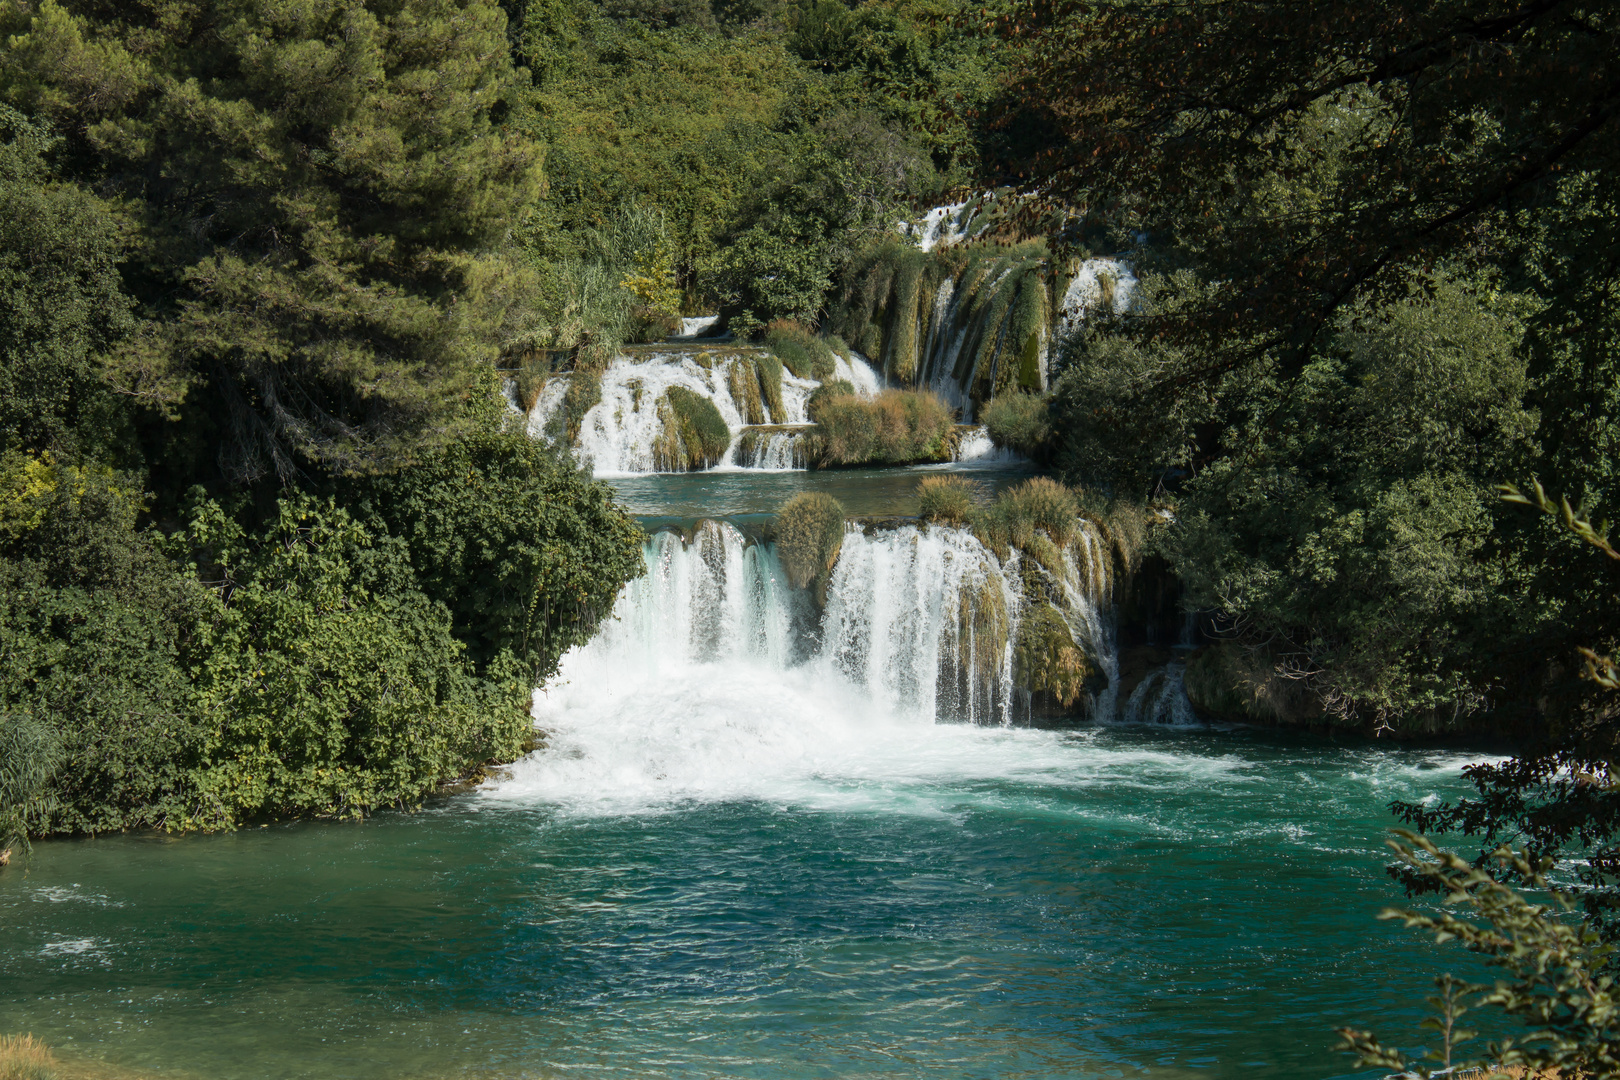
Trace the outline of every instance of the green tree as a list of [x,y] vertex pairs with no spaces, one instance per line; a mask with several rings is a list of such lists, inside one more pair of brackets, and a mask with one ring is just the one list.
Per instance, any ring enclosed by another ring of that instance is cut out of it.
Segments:
[[126,482],[101,470],[13,453],[2,458],[5,502],[0,525],[0,703],[9,738],[31,749],[14,767],[51,778],[47,787],[11,803],[33,832],[91,832],[178,824],[188,813],[188,777],[198,760],[207,728],[185,669],[208,651],[200,638],[215,609],[207,593],[169,562],[155,533],[135,527],[142,496]]
[[385,531],[406,545],[421,590],[451,613],[453,631],[480,672],[491,673],[502,655],[516,661],[527,690],[551,676],[565,650],[591,639],[600,621],[609,615],[623,583],[643,573],[641,530],[616,503],[610,486],[587,479],[556,451],[516,433],[477,435],[426,455],[419,466],[401,474],[351,483],[347,494]]
[[197,694],[209,727],[194,773],[195,807],[180,827],[227,827],[261,816],[358,816],[387,805],[414,805],[442,779],[458,776],[491,759],[510,760],[520,752],[529,733],[525,685],[507,665],[481,681],[469,665],[445,607],[416,590],[407,546],[397,539],[373,532],[335,504],[305,495],[280,500],[277,514],[262,535],[249,537],[213,503],[201,504],[181,540],[216,560],[223,614],[209,628],[209,654],[196,670]]
[[126,418],[102,376],[101,357],[135,328],[131,301],[125,296],[119,265],[129,245],[129,227],[113,206],[75,184],[58,179],[50,156],[62,140],[46,127],[0,104],[0,429],[14,445],[33,450],[74,450],[83,442],[92,450],[111,450],[107,443],[127,441]]
[[539,185],[535,145],[497,130],[495,119],[512,84],[504,16],[493,0],[317,0],[219,0],[132,5],[10,0],[0,7],[0,94],[19,108],[50,119],[69,141],[62,151],[76,178],[126,199],[145,224],[134,293],[157,322],[118,351],[110,366],[115,387],[172,406],[187,399],[191,424],[215,427],[219,461],[229,479],[290,478],[309,462],[343,473],[393,468],[456,431],[479,367],[522,331],[518,305],[529,279],[489,251]]

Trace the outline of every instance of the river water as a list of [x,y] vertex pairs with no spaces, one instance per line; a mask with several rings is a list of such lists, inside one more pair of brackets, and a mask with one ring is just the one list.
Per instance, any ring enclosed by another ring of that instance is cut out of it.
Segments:
[[[547,746],[481,791],[359,823],[282,825],[213,837],[124,836],[39,844],[29,869],[0,874],[0,1031],[32,1031],[69,1055],[154,1075],[240,1080],[292,1077],[1052,1078],[1085,1077],[1329,1078],[1350,1074],[1331,1029],[1349,1022],[1411,1044],[1430,977],[1456,958],[1374,918],[1400,895],[1384,878],[1381,848],[1390,800],[1456,796],[1468,753],[1184,725],[1096,724],[1070,731],[946,722],[963,704],[930,676],[949,625],[937,591],[984,571],[967,536],[911,531],[850,535],[819,624],[781,586],[770,550],[717,523],[648,542],[649,576],[626,593],[615,623],[535,699]],[[650,520],[677,515],[697,479],[626,495]]]

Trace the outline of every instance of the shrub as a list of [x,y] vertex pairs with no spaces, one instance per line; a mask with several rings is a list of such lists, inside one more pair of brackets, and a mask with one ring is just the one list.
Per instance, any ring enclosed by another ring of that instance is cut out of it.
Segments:
[[823,585],[835,565],[840,552],[844,533],[844,513],[842,505],[831,496],[820,492],[805,492],[792,497],[778,512],[772,527],[778,556],[793,588],[805,588],[813,584]]
[[194,518],[189,539],[216,550],[226,571],[225,614],[212,629],[213,650],[197,674],[200,713],[212,720],[195,779],[197,806],[177,825],[226,828],[251,818],[312,815],[357,816],[387,805],[413,805],[441,780],[460,775],[490,759],[511,760],[521,752],[531,726],[523,706],[529,684],[515,675],[509,658],[480,682],[454,635],[448,609],[415,590],[408,545],[397,538],[377,534],[335,504],[305,495],[279,501],[277,515],[263,535],[250,541],[211,503]]
[[660,402],[660,409],[664,416],[664,433],[657,450],[660,466],[673,471],[708,467],[722,460],[731,443],[731,432],[719,410],[710,399],[681,386],[671,386],[665,392]]
[[564,455],[520,434],[489,434],[460,442],[424,457],[410,472],[355,483],[345,492],[374,515],[374,531],[385,531],[408,544],[415,586],[450,612],[453,633],[482,673],[504,651],[520,659],[531,687],[554,674],[563,651],[589,640],[610,611],[623,584],[643,572],[641,529],[618,507],[612,487],[581,475]]
[[1015,537],[1030,536],[1035,529],[1043,530],[1058,546],[1066,546],[1078,530],[1079,505],[1074,493],[1062,484],[1045,477],[1036,477],[1003,493],[999,502],[1005,509],[1006,519]]
[[961,525],[968,521],[975,509],[977,487],[962,477],[954,475],[927,476],[918,484],[919,514],[923,519],[951,525]]
[[817,457],[821,464],[848,465],[875,462],[898,464],[912,462],[950,460],[953,414],[939,397],[931,392],[888,390],[869,400],[848,395],[833,397],[818,408]]
[[1028,457],[1035,458],[1042,456],[1051,432],[1046,401],[1039,396],[1018,391],[1000,394],[985,404],[980,417],[996,445],[1008,448]]
[[835,379],[823,383],[812,392],[806,403],[806,414],[812,422],[818,422],[823,408],[835,398],[856,396],[854,386],[846,380]]
[[29,851],[28,832],[51,805],[50,783],[62,759],[60,744],[55,732],[45,721],[28,712],[0,712],[0,867],[8,860],[13,846],[20,846],[24,852]]
[[638,305],[632,311],[630,321],[630,332],[632,340],[642,343],[661,342],[680,333],[681,321],[679,315]]
[[826,381],[832,378],[836,369],[836,357],[829,345],[801,324],[787,320],[776,320],[766,326],[765,343],[796,377]]
[[0,1036],[0,1080],[53,1080],[56,1075],[57,1062],[45,1044],[26,1034],[18,1036]]
[[5,796],[11,833],[22,819],[33,832],[92,832],[165,824],[181,813],[187,780],[208,729],[210,719],[198,710],[185,669],[201,650],[200,630],[218,611],[207,592],[166,558],[158,534],[135,528],[140,496],[109,475],[40,458],[25,470],[6,469],[8,486],[0,530],[0,634],[5,662],[0,668],[0,738],[5,742]]

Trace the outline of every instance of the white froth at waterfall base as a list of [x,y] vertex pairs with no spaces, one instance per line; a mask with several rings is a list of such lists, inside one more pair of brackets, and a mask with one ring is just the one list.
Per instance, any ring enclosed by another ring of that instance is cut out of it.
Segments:
[[[799,805],[928,810],[963,781],[1014,779],[1039,785],[1181,783],[1196,777],[1240,782],[1246,765],[1240,756],[1166,753],[1101,747],[1081,736],[1006,727],[1011,699],[1011,637],[1000,654],[986,656],[961,638],[960,605],[991,590],[1015,617],[1019,596],[994,556],[966,530],[901,528],[870,534],[851,528],[828,586],[825,610],[815,611],[806,592],[790,589],[772,547],[750,542],[728,523],[705,522],[689,542],[667,530],[650,537],[645,551],[648,573],[625,588],[612,618],[592,642],[567,654],[557,677],[535,694],[533,714],[546,746],[514,766],[486,797],[502,802],[542,803],[573,813],[626,813],[714,801],[757,799]],[[1111,636],[1101,629],[1087,576],[1072,565],[1074,632],[1109,650]]]

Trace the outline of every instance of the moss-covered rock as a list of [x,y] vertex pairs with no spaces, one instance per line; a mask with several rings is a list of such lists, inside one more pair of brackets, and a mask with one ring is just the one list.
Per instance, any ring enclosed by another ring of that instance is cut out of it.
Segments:
[[1083,651],[1074,641],[1067,624],[1055,607],[1047,603],[1035,603],[1027,609],[1020,623],[1014,651],[1014,681],[1019,688],[1034,694],[1047,693],[1065,708],[1071,707],[1084,691],[1086,681],[1097,672]]
[[826,585],[840,553],[844,534],[844,509],[832,496],[819,492],[806,492],[794,496],[778,511],[772,527],[772,535],[777,547],[777,556],[794,588],[815,587],[819,600],[823,600]]
[[787,414],[782,394],[782,364],[779,358],[765,351],[754,358],[755,369],[763,402],[769,410],[770,422],[781,424],[787,420]]
[[732,362],[728,372],[728,385],[733,401],[747,424],[756,425],[766,423],[766,418],[757,363],[753,357],[742,357]]
[[548,422],[547,433],[553,440],[571,446],[577,444],[580,431],[586,413],[601,401],[601,388],[600,375],[594,370],[576,370],[566,376],[568,385],[559,407]]

